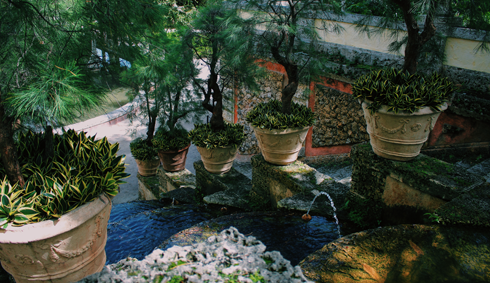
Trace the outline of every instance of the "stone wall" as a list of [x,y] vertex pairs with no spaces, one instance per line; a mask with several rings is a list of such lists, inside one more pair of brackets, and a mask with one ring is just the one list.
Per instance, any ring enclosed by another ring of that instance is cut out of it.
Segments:
[[315,89],[315,104],[314,108],[316,121],[313,127],[312,147],[319,147],[337,145],[351,144],[363,142],[369,140],[369,136],[366,130],[366,124],[361,106],[355,98],[350,94],[345,93],[325,87],[317,85]]

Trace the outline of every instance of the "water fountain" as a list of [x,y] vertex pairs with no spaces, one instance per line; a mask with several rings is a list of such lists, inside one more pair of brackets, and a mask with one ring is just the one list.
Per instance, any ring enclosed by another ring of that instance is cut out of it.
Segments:
[[307,222],[311,220],[311,215],[310,217],[309,213],[314,203],[318,196],[323,195],[327,196],[330,202],[330,204],[333,210],[333,216],[335,220],[337,226],[338,238],[341,238],[340,226],[338,218],[336,212],[336,208],[333,201],[331,197],[328,193],[323,191],[321,192],[317,190],[313,190],[312,192],[315,196],[312,201],[309,207],[307,212],[302,217],[303,220]]

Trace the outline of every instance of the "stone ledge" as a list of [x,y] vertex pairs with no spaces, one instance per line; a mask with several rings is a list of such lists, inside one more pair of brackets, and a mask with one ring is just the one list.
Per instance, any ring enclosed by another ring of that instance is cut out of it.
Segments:
[[[361,144],[352,147],[351,156],[354,162],[351,193],[348,198],[350,203],[350,215],[356,215],[358,225],[365,224],[366,228],[389,224],[423,223],[428,220],[426,213],[432,213],[472,191],[485,182],[482,177],[469,173],[461,167],[421,154],[412,161],[404,162],[394,161],[382,158],[376,155],[369,144]],[[486,218],[483,214],[479,216]]]
[[252,182],[245,176],[232,167],[231,170],[226,173],[220,174],[216,174],[210,173],[205,169],[202,160],[193,163],[196,173],[196,184],[202,191],[206,195],[214,194],[214,193],[227,190],[240,190],[242,187],[247,186]]
[[160,166],[157,171],[157,173],[155,176],[151,176],[145,177],[138,174],[137,175],[139,187],[139,199],[144,200],[154,200],[162,198],[163,194],[167,194],[168,193],[182,188],[186,188],[194,190],[196,186],[196,182],[195,177],[189,170],[185,169],[181,171],[175,172],[167,172]]
[[446,204],[435,211],[435,214],[439,216],[439,219],[434,219],[446,225],[469,225],[486,227],[490,227],[490,184],[486,183],[477,187]]
[[205,203],[212,204],[223,205],[247,210],[251,210],[250,203],[250,198],[249,196],[252,184],[250,179],[232,167],[229,172],[222,174],[213,174],[208,172],[201,161],[194,162],[194,167],[196,171],[196,181],[197,185],[206,196],[203,199]]
[[[313,190],[322,191],[329,193],[333,199],[334,203],[343,205],[345,201],[345,196],[349,189],[347,186],[337,183],[329,176],[321,173],[309,166],[298,160],[286,166],[273,165],[265,161],[261,155],[255,155],[251,160],[253,169],[252,188],[251,196],[252,202],[259,205],[263,208],[279,208],[306,211],[314,197]],[[330,205],[323,207],[321,199],[324,196],[320,196],[320,201],[314,206],[313,211],[321,215],[333,215]]]
[[158,176],[141,176],[138,172],[137,176],[138,182],[138,199],[141,200],[155,200],[159,199],[160,191],[159,180]]
[[159,167],[157,173],[159,179],[160,185],[160,192],[167,193],[176,189],[184,187],[193,188],[195,189],[196,185],[196,179],[195,175],[191,173],[187,168],[181,171],[175,172],[170,172],[166,171],[161,167]]

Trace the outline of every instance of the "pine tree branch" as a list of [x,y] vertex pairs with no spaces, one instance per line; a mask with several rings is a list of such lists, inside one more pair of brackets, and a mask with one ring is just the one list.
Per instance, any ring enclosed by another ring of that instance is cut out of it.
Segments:
[[64,32],[71,33],[81,32],[84,30],[68,30],[61,27],[57,26],[53,24],[45,18],[42,14],[32,3],[25,1],[18,1],[6,0],[10,3],[16,7],[16,8],[21,9],[21,8],[22,7],[17,4],[22,4],[31,6],[41,19],[49,25],[54,28]]

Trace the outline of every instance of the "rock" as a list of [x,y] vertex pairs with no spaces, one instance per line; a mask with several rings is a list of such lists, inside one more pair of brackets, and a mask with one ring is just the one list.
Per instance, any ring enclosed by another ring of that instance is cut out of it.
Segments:
[[[78,282],[170,282],[223,282],[224,278],[222,274],[241,277],[240,282],[252,282],[248,278],[255,274],[259,275],[267,282],[312,282],[307,280],[298,266],[294,267],[276,251],[266,252],[266,246],[251,236],[247,237],[240,233],[235,227],[230,227],[216,236],[209,237],[206,241],[190,246],[174,246],[164,251],[157,249],[140,261],[129,258],[107,266],[100,272],[85,278]],[[176,278],[182,279],[175,281]]]
[[307,278],[318,283],[327,282],[357,283],[362,282],[395,282],[399,283],[420,282],[490,282],[490,266],[489,262],[490,244],[490,231],[481,229],[462,227],[446,227],[418,225],[400,225],[393,227],[384,227],[365,231],[352,234],[332,242],[303,260],[300,264]]

